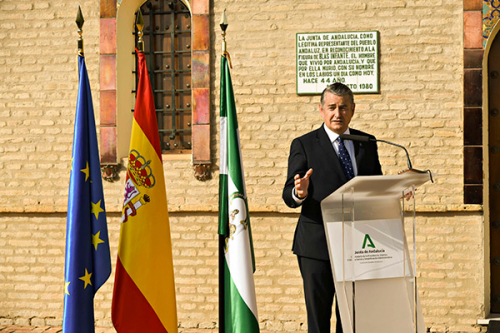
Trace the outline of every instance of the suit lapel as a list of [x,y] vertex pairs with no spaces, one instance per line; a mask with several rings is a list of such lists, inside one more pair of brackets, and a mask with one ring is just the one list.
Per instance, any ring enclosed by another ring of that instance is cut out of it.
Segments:
[[341,165],[340,161],[326,132],[323,126],[317,131],[317,138],[319,145],[325,153],[326,160],[326,164],[333,167],[334,171],[335,172],[341,175],[344,181],[347,182],[347,178]]
[[[363,166],[364,166],[366,143],[365,142],[353,141],[355,152],[355,156],[357,169],[358,171],[358,175],[363,175]],[[350,130],[351,134],[356,135],[361,135],[363,134],[358,134],[358,131],[351,129]]]

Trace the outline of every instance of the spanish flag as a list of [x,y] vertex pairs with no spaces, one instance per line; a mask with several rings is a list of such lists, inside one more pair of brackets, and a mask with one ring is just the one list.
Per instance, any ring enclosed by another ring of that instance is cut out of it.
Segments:
[[160,332],[177,333],[177,315],[170,231],[159,135],[153,96],[144,53],[138,51],[138,74],[139,78],[133,122],[125,187],[124,204],[122,212],[120,238],[112,305],[112,320],[117,332]]

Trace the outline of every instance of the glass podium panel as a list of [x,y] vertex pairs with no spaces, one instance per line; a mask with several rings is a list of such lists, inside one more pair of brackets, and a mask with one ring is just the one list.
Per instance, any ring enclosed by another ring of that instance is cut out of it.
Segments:
[[321,202],[329,252],[344,333],[422,333],[426,332],[415,282],[415,226],[414,199],[402,202],[404,191],[415,186],[419,186],[430,179],[428,174],[410,173],[398,176],[366,176],[356,177]]

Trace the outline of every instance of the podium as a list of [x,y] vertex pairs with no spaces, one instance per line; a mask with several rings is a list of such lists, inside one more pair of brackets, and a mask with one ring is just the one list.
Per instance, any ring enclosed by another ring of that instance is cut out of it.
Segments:
[[[400,175],[388,176],[357,176],[322,201],[321,205],[329,253],[336,291],[336,297],[340,312],[344,333],[425,333],[426,331],[416,284],[415,210],[414,196],[410,203],[413,203],[413,210],[404,209],[405,201],[401,199],[403,194],[414,189],[432,179],[430,173],[411,170]],[[405,230],[405,219],[412,222],[413,236],[413,253],[411,257]]]

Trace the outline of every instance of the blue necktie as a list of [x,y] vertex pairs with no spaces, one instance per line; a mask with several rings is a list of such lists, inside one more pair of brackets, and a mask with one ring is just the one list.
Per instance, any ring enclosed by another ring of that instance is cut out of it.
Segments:
[[354,172],[351,159],[344,144],[342,139],[338,136],[339,148],[339,159],[342,166],[345,174],[348,180],[352,179],[354,176]]

